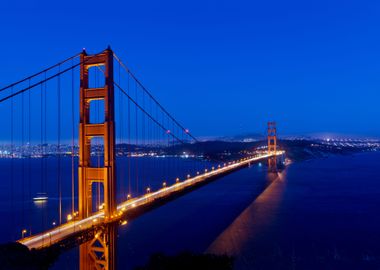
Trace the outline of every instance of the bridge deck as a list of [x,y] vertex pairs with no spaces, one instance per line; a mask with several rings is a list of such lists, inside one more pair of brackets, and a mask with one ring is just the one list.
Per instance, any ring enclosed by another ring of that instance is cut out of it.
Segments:
[[[119,213],[117,217],[113,217],[113,221],[122,219],[124,215],[129,209],[136,208],[153,203],[159,199],[167,197],[177,192],[182,191],[188,188],[215,177],[219,175],[223,175],[227,173],[247,165],[253,162],[265,159],[270,156],[266,154],[264,155],[256,156],[241,160],[196,176],[186,180],[147,194],[137,198],[130,199],[119,204],[117,207]],[[51,246],[73,235],[91,228],[94,226],[105,223],[104,212],[100,211],[89,217],[81,220],[74,220],[32,236],[18,240],[18,242],[25,245],[30,249],[34,248],[39,249]],[[281,155],[284,153],[279,151],[276,155]]]

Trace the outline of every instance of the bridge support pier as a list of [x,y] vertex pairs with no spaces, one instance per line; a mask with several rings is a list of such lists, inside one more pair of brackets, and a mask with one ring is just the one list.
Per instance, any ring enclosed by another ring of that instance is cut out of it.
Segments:
[[90,242],[80,245],[80,269],[83,270],[105,269],[109,270],[116,269],[115,265],[116,265],[115,257],[116,251],[116,241],[117,229],[116,224],[108,224],[95,232],[94,237]]
[[[101,53],[93,55],[88,55],[84,50],[80,57],[80,115],[79,138],[79,170],[78,174],[79,190],[79,218],[82,219],[89,217],[93,212],[93,192],[92,188],[94,183],[101,183],[103,187],[105,222],[110,221],[116,213],[116,188],[115,165],[115,135],[114,112],[114,91],[113,68],[113,51],[109,48]],[[110,239],[115,232],[98,232],[96,238],[92,241],[82,244],[80,248],[80,269],[114,269],[115,259],[115,243],[111,243]],[[91,162],[91,140],[96,137],[103,138],[104,144],[104,167],[95,167]],[[104,100],[104,123],[90,123],[90,103],[95,100]],[[104,73],[105,79],[105,83],[104,87],[98,88],[89,88],[89,69],[92,67],[99,67]]]

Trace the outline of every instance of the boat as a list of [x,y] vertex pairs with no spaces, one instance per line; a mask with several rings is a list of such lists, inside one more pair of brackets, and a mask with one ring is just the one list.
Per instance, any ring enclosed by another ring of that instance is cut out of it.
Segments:
[[33,201],[37,202],[41,202],[49,200],[48,199],[47,193],[37,193],[37,196],[33,198]]

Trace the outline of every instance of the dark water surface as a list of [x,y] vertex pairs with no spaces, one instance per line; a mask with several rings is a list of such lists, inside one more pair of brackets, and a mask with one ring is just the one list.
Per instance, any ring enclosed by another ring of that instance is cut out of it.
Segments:
[[293,164],[238,216],[210,245],[207,252],[219,254],[229,254],[236,257],[235,269],[380,269],[380,232],[379,228],[380,224],[379,210],[380,202],[380,178],[378,169],[380,164],[380,153],[367,153],[350,156],[339,156]]
[[[380,177],[378,169],[380,164],[380,153],[366,153],[350,156],[336,156],[291,164],[288,168],[276,177],[267,175],[265,166],[255,165],[219,179],[144,215],[119,228],[117,242],[117,261],[118,269],[132,269],[136,266],[145,264],[152,253],[161,252],[168,254],[176,254],[184,250],[202,253],[228,254],[235,256],[235,269],[380,269],[380,218],[379,214],[380,198]],[[78,247],[62,254],[51,269],[79,269],[79,256]]]

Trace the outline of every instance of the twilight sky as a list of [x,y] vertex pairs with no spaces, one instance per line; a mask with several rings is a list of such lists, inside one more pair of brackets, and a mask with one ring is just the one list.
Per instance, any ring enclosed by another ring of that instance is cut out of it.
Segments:
[[281,1],[277,0],[259,1],[207,1],[203,0],[181,1],[37,1],[2,0],[0,6],[1,61],[0,72],[0,87],[38,71],[80,51],[84,46],[89,53],[101,51],[109,44],[156,97],[174,116],[197,136],[219,136],[253,132],[263,133],[267,120],[276,120],[281,134],[304,134],[328,132],[353,135],[380,136],[379,118],[380,114],[380,1],[323,0],[313,1]]

